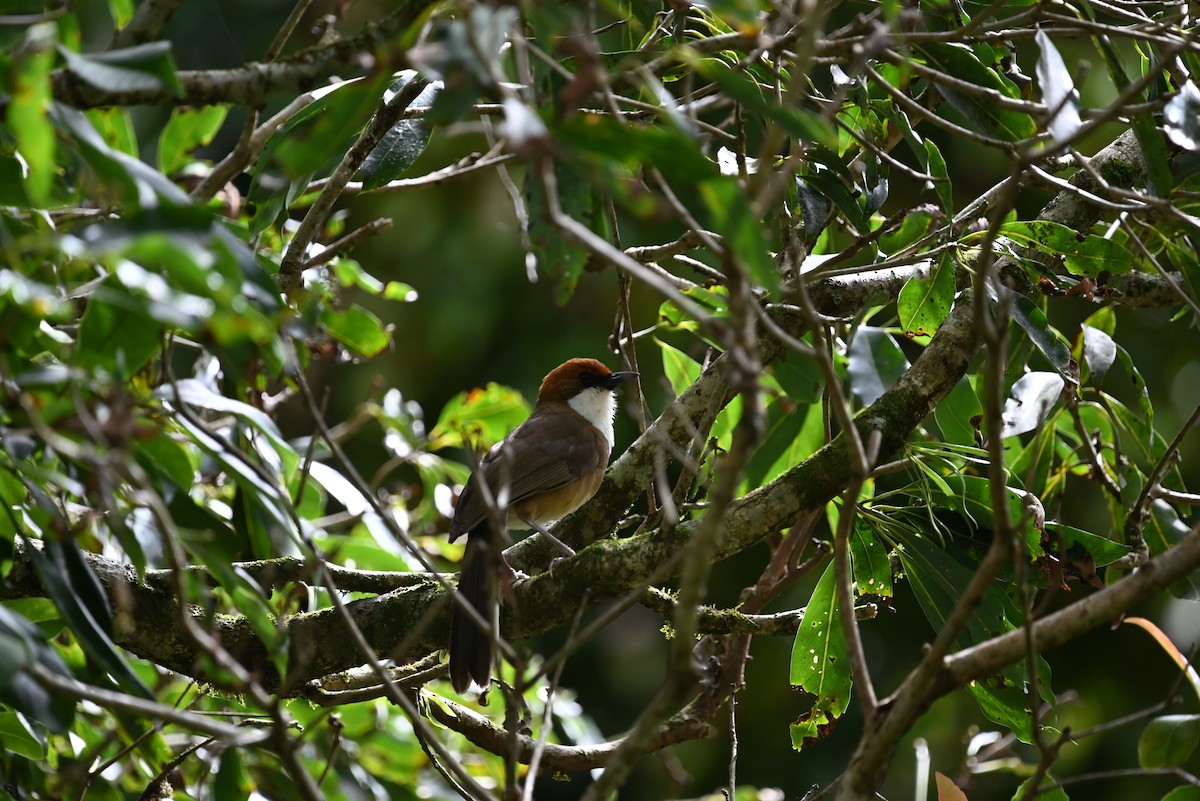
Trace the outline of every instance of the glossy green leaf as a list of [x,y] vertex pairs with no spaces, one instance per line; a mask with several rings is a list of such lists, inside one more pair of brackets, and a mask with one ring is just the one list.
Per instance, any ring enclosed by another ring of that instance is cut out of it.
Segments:
[[1138,743],[1138,762],[1143,769],[1175,768],[1184,765],[1200,743],[1200,715],[1167,715],[1152,719],[1143,730]]
[[[697,380],[702,370],[702,366],[684,352],[656,338],[656,342],[662,351],[664,376],[668,379],[676,396],[681,394],[693,383]],[[742,402],[741,397],[734,397],[724,408],[718,411],[707,434],[710,438],[715,438],[721,448],[728,449],[732,441],[732,432],[741,414]],[[705,435],[702,430],[698,435]]]
[[389,330],[374,313],[355,304],[343,311],[326,308],[321,314],[321,322],[333,337],[356,353],[369,358],[377,355],[387,348],[391,340]]
[[894,384],[909,366],[906,358],[893,338],[885,329],[862,325],[856,332],[848,350],[848,363],[847,372],[852,390],[864,406],[872,404],[888,389]]
[[[528,231],[529,240],[538,273],[548,277],[555,282],[555,300],[561,304],[566,303],[572,295],[589,257],[589,252],[575,240],[567,236],[553,221],[544,188],[531,169],[526,174],[525,190],[529,216]],[[569,164],[555,163],[554,170],[559,192],[558,200],[562,211],[576,220],[593,221],[597,215],[597,206],[591,183]]]
[[1018,379],[1011,388],[1010,395],[1006,400],[1002,415],[1002,437],[1014,436],[1038,429],[1057,406],[1065,385],[1063,378],[1058,373],[1042,372],[1029,372]]
[[1162,797],[1159,801],[1200,801],[1200,787],[1189,785],[1185,785],[1175,788]]
[[848,706],[852,688],[849,657],[839,616],[833,563],[829,562],[806,607],[792,650],[789,679],[792,685],[815,697],[812,707],[790,726],[792,746],[798,750],[817,744],[843,714]]
[[182,86],[177,79],[170,41],[155,41],[123,49],[83,54],[62,48],[61,52],[67,63],[67,69],[89,84],[100,90],[117,93],[126,92],[150,92],[164,90],[174,95],[182,94]]
[[818,450],[824,443],[823,417],[819,404],[797,409],[789,400],[773,402],[767,409],[767,430],[763,440],[752,456],[746,468],[747,490],[767,484]]
[[225,120],[229,106],[215,105],[196,108],[182,107],[174,109],[159,138],[157,151],[158,169],[165,174],[173,174],[190,163],[192,151],[201,146],[209,144],[220,129]]
[[[33,760],[45,759],[47,752],[47,744],[44,734],[29,726],[24,719],[12,710],[0,710],[0,749],[7,753]],[[4,635],[0,633],[0,640],[4,640]]]
[[692,185],[720,174],[716,163],[705,156],[698,142],[683,132],[673,127],[653,126],[618,121],[609,116],[581,114],[564,121],[554,129],[557,140],[574,151],[574,155],[584,160],[601,159],[625,165],[655,167],[670,178]]
[[270,141],[259,162],[263,167],[277,163],[294,183],[307,183],[307,177],[318,171],[331,168],[343,155],[356,135],[379,106],[385,90],[392,82],[392,76],[382,70],[367,78],[348,80],[313,92],[316,99],[277,131]]
[[[948,507],[959,512],[975,529],[990,533],[995,527],[995,515],[989,480],[980,476],[954,475],[944,477],[945,483],[950,486],[952,493],[938,500]],[[1045,555],[1041,543],[1041,533],[1037,526],[1043,524],[1040,500],[1036,496],[1015,487],[1007,486],[1004,493],[1007,500],[1009,524],[1015,527],[1025,524],[1020,530],[1031,559]]]
[[[411,167],[427,146],[431,133],[431,125],[421,119],[403,119],[394,124],[363,162],[361,173],[364,189],[369,190],[380,187],[397,178]],[[433,105],[441,84],[432,83],[427,85],[409,106],[411,110],[428,109]],[[384,99],[390,99],[391,95],[416,76],[416,72],[410,70],[402,73],[402,78]]]
[[[998,139],[1015,142],[1034,136],[1038,132],[1035,123],[1028,114],[1004,107],[988,99],[985,95],[962,91],[938,82],[937,89],[966,120],[969,126],[979,133]],[[1017,93],[994,69],[983,64],[969,47],[957,43],[925,42],[914,46],[914,51],[921,56],[927,65],[959,80],[968,82],[1011,98],[1017,97]]]
[[77,110],[55,103],[51,110],[51,120],[79,145],[81,154],[103,184],[106,191],[114,194],[116,200],[128,203],[131,210],[155,206],[161,200],[179,206],[187,206],[190,202],[186,193],[158,171],[137,159],[111,147],[98,133],[87,117]]
[[1060,54],[1050,38],[1044,31],[1039,29],[1034,36],[1040,52],[1036,72],[1044,103],[1050,116],[1047,127],[1055,144],[1071,140],[1081,126],[1079,111],[1079,94]]
[[[140,439],[133,445],[134,454],[143,466],[167,479],[175,488],[187,491],[195,482],[195,467],[185,448],[167,433],[161,432],[152,437]],[[170,493],[164,487],[164,494]]]
[[927,278],[910,278],[902,288],[897,301],[897,310],[905,335],[911,338],[932,336],[939,328],[951,309],[955,293],[955,277],[952,257],[947,254],[940,257]]
[[1069,347],[1060,333],[1050,325],[1045,313],[1031,300],[1023,295],[1014,295],[1010,313],[1014,321],[1023,329],[1030,340],[1046,358],[1055,369],[1065,374],[1069,371],[1071,356]]

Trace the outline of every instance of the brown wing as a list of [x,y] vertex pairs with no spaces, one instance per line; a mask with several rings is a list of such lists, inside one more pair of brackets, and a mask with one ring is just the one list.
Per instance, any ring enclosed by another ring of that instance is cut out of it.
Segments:
[[487,512],[483,497],[475,484],[482,476],[495,499],[503,486],[508,485],[508,507],[527,498],[557,489],[603,466],[608,456],[607,444],[600,433],[565,405],[545,404],[538,407],[527,421],[510,433],[501,444],[490,451],[481,462],[479,470],[469,480],[460,497],[450,529],[450,541],[471,530],[485,520]]

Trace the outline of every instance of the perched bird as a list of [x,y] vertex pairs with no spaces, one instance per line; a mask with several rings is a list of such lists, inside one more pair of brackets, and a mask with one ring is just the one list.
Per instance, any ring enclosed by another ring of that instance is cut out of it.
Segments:
[[[494,532],[487,513],[494,508],[506,529],[536,529],[571,556],[572,550],[548,533],[545,526],[575,511],[595,494],[602,480],[613,445],[614,390],[636,372],[614,372],[596,359],[574,358],[553,369],[542,381],[531,416],[486,454],[461,493],[448,534],[451,543],[465,533],[467,541],[457,590],[485,620],[491,620],[501,577],[514,575],[502,556],[503,532]],[[456,603],[452,611],[449,656],[451,681],[457,692],[467,691],[473,679],[480,687],[489,684],[492,659],[492,638]],[[480,486],[481,480],[486,485],[491,505]]]

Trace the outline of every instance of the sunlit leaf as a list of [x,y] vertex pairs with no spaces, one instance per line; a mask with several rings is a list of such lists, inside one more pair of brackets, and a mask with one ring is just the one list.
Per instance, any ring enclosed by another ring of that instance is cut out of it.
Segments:
[[326,308],[321,315],[321,322],[333,337],[362,356],[372,357],[377,355],[387,348],[390,342],[389,328],[372,312],[356,304],[343,311]]
[[159,137],[157,154],[159,170],[165,174],[173,174],[188,164],[193,150],[210,143],[223,124],[229,107],[222,104],[197,108],[183,107],[175,109]]
[[849,658],[839,614],[833,563],[829,563],[809,599],[792,650],[789,682],[814,697],[813,707],[790,726],[792,746],[798,750],[814,745],[823,739],[848,706],[852,687]]
[[1004,405],[1002,438],[1037,430],[1057,404],[1066,382],[1058,373],[1032,372],[1023,376],[1014,383],[1011,393]]
[[948,254],[938,259],[929,276],[924,278],[910,278],[902,288],[897,303],[897,310],[904,333],[909,337],[928,337],[936,333],[952,307],[955,290],[955,281],[953,260]]
[[1060,54],[1047,34],[1039,29],[1034,35],[1041,54],[1037,63],[1036,72],[1042,93],[1043,101],[1049,115],[1047,127],[1055,143],[1067,142],[1075,135],[1081,124],[1079,113],[1079,95],[1075,88],[1073,80]]
[[1095,278],[1103,272],[1118,273],[1128,272],[1133,267],[1133,258],[1129,251],[1114,241],[1093,234],[1082,238],[1073,230],[1063,225],[1043,220],[1004,223],[998,233],[1023,246],[1034,248],[1048,254],[1061,257],[1067,270],[1076,275]]
[[1168,136],[1174,144],[1182,148],[1193,151],[1200,150],[1200,90],[1193,81],[1189,80],[1167,104],[1163,110],[1164,127]]
[[531,407],[521,394],[510,388],[489,381],[485,387],[461,393],[450,400],[443,408],[436,423],[430,433],[429,450],[434,451],[449,447],[478,447],[485,450],[500,440],[528,417]]

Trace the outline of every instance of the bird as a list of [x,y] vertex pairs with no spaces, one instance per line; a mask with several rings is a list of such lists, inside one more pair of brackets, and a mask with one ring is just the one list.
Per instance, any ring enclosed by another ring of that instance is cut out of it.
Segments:
[[[504,532],[495,530],[488,512],[493,510],[505,529],[538,531],[570,557],[575,552],[548,532],[545,526],[574,512],[595,494],[601,483],[614,442],[615,391],[624,382],[639,375],[632,371],[616,371],[594,358],[572,358],[549,372],[542,381],[530,417],[487,452],[462,490],[449,529],[450,542],[467,535],[457,591],[486,621],[491,620],[501,579],[512,580],[516,574],[502,556]],[[451,684],[458,693],[466,692],[473,681],[482,688],[489,684],[493,650],[493,638],[457,602],[452,609],[448,651]]]

